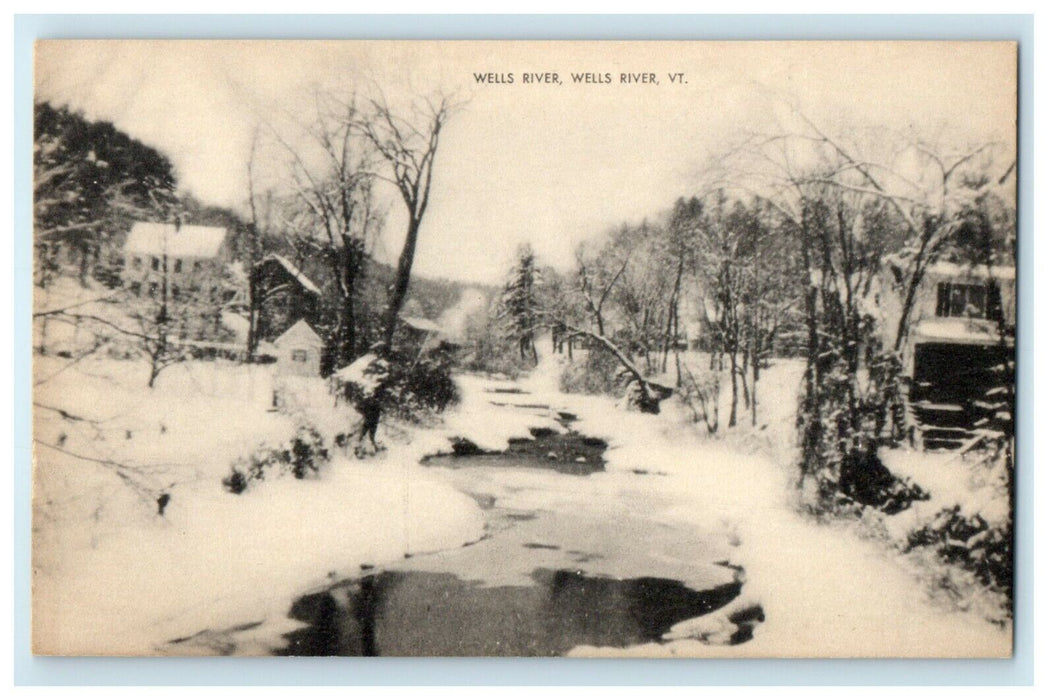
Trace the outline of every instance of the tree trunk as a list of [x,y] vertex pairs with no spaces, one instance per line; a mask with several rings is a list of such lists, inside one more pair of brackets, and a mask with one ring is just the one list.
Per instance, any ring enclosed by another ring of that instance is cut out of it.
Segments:
[[647,403],[642,409],[648,412],[659,413],[659,402],[671,395],[674,391],[667,387],[648,381],[629,357],[624,353],[609,339],[590,331],[569,327],[571,333],[569,337],[584,336],[590,337],[614,356],[629,374],[632,382],[636,383]]
[[385,327],[383,341],[385,351],[391,350],[399,315],[409,289],[412,267],[414,259],[420,224],[420,219],[412,212],[408,222],[407,232],[403,248],[397,264],[396,276],[385,319]]
[[[661,371],[665,373],[667,370],[667,364],[668,354],[671,343],[671,338],[672,328],[674,334],[673,341],[676,354],[677,338],[677,308],[680,295],[680,285],[683,272],[683,256],[679,255],[678,266],[674,286],[668,308],[667,321],[664,336],[662,363]],[[680,387],[680,375],[677,383]]]
[[730,361],[730,370],[732,397],[728,427],[735,427],[737,423],[738,386],[737,381],[736,354],[735,350],[729,353]]
[[87,281],[91,253],[89,247],[86,246],[82,248],[81,253],[78,272],[78,279],[80,286],[85,288],[88,286]]
[[751,415],[751,423],[752,427],[757,426],[757,407],[758,403],[757,392],[757,373],[752,372],[752,392]]
[[252,190],[250,190],[251,197],[250,201],[253,221],[249,225],[248,229],[249,237],[249,249],[247,257],[248,286],[247,290],[248,296],[249,327],[247,333],[247,343],[246,347],[247,359],[251,361],[256,352],[259,340],[259,328],[261,305],[260,293],[256,279],[256,267],[258,262],[259,240],[257,227],[255,222],[256,212],[252,199]]

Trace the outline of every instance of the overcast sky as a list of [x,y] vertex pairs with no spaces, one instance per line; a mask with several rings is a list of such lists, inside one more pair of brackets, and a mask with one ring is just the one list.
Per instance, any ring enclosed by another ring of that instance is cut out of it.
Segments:
[[[457,91],[469,101],[442,134],[431,203],[425,217],[415,269],[420,274],[494,283],[503,275],[519,242],[531,241],[543,262],[566,267],[577,242],[623,220],[641,220],[694,191],[702,164],[744,128],[768,128],[777,101],[790,100],[814,120],[836,130],[880,125],[903,129],[942,130],[966,139],[998,139],[1013,144],[1015,123],[1015,53],[1012,45],[979,42],[935,43],[504,42],[113,42],[69,41],[37,44],[37,97],[83,110],[88,117],[103,119],[170,156],[182,187],[207,202],[245,210],[246,164],[254,127],[262,118],[274,123],[305,113],[313,87],[351,90],[368,77],[392,94],[425,93],[438,87]],[[398,253],[405,216],[393,200],[381,255],[392,260]],[[515,84],[475,84],[473,73],[514,73]],[[573,84],[572,72],[611,73],[611,84]],[[562,84],[523,84],[523,73],[557,72]],[[655,73],[658,84],[619,84],[620,73]],[[668,73],[683,73],[682,82],[671,82]]]

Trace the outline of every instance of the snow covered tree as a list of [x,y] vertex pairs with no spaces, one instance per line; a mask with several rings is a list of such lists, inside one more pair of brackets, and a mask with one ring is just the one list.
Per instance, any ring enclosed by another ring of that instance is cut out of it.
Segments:
[[695,259],[700,296],[698,302],[712,360],[711,370],[728,368],[732,398],[728,422],[729,427],[737,425],[739,405],[750,409],[753,425],[757,414],[757,381],[764,362],[773,354],[777,336],[787,325],[789,312],[794,306],[791,240],[759,198],[730,201],[725,192],[720,189],[701,202],[700,225],[702,234]]
[[34,108],[34,240],[37,251],[37,285],[45,286],[54,274],[72,266],[80,283],[85,286],[90,275],[96,272],[108,284],[117,281],[113,269],[119,264],[116,247],[131,221],[151,207],[154,198],[171,196],[176,187],[171,162],[159,152],[119,131],[110,123],[89,121],[79,114],[41,102]]
[[517,261],[510,272],[499,302],[499,318],[503,321],[504,331],[507,338],[516,344],[521,361],[531,359],[534,364],[538,365],[538,356],[535,344],[535,335],[539,327],[542,307],[537,288],[540,273],[535,261],[535,255],[530,244],[523,244],[518,248]]
[[300,256],[317,258],[321,268],[326,270],[331,282],[328,287],[334,293],[331,347],[336,367],[344,366],[366,351],[372,341],[361,333],[365,316],[370,312],[363,300],[365,270],[372,246],[385,220],[374,196],[374,163],[371,144],[358,131],[354,121],[358,119],[355,104],[347,104],[331,95],[319,94],[316,98],[316,111],[311,123],[301,128],[307,136],[303,143],[289,141],[272,129],[275,136],[289,157],[287,186],[290,190],[285,209],[288,229]]

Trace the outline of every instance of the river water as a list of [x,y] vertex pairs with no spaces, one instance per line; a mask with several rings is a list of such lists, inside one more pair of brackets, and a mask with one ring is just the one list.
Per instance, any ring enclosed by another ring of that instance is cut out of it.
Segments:
[[[480,454],[461,445],[459,455],[433,459],[427,462],[455,487],[474,498],[487,517],[486,534],[479,540],[448,551],[415,555],[304,595],[293,604],[289,615],[307,626],[285,636],[289,644],[275,653],[286,655],[443,656],[560,656],[581,645],[618,647],[657,641],[675,623],[713,611],[734,599],[741,588],[742,571],[725,563],[731,544],[726,533],[701,533],[695,526],[662,517],[673,496],[659,487],[663,472],[611,473],[604,468],[604,443],[576,433],[556,434],[536,431],[533,441],[515,440],[503,454]],[[749,627],[734,642],[750,639]],[[532,412],[544,408],[530,403]]]

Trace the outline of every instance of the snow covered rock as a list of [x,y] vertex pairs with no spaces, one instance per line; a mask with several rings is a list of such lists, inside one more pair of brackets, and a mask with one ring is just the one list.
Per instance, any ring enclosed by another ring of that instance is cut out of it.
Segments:
[[763,609],[755,598],[742,596],[722,608],[702,616],[683,621],[673,626],[663,637],[664,642],[685,639],[694,639],[709,644],[718,644],[725,645],[741,643],[752,638],[754,628],[766,619]]

